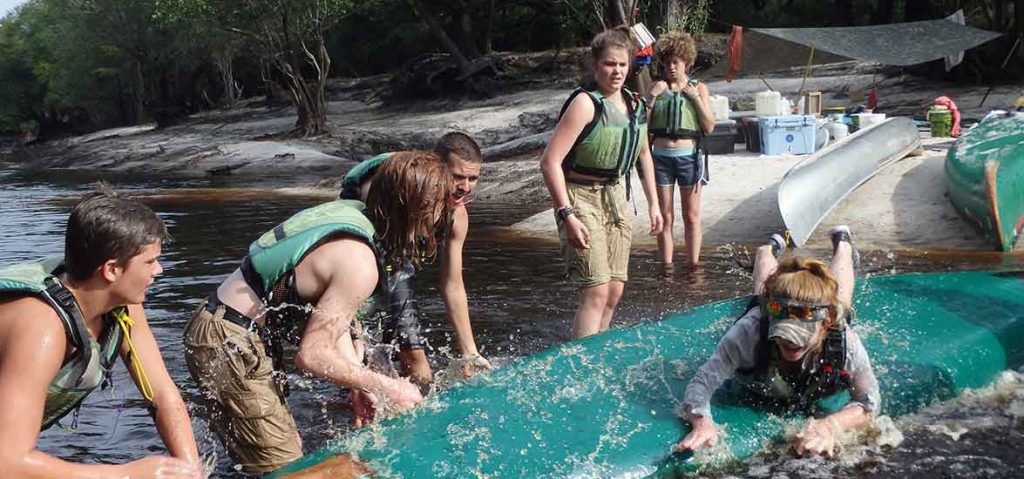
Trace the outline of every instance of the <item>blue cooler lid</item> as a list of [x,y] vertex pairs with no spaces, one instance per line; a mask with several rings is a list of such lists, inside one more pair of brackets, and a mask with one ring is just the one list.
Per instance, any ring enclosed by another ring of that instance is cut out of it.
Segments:
[[782,116],[771,116],[761,117],[761,123],[773,126],[782,126],[786,127],[791,126],[799,126],[816,125],[816,117],[812,115],[784,115]]

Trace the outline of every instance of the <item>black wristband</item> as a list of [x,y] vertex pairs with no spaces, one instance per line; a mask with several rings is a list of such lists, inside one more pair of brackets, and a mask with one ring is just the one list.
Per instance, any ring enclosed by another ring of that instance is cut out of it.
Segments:
[[556,212],[558,218],[564,221],[569,216],[575,214],[573,209],[569,206],[564,206],[566,207],[559,208]]

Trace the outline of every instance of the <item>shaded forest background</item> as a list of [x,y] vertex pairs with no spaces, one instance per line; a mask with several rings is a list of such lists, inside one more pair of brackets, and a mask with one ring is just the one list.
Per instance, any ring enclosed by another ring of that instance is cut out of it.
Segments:
[[[503,68],[501,52],[558,51],[587,44],[594,32],[625,22],[643,21],[656,33],[677,28],[696,33],[727,32],[729,25],[796,27],[867,25],[940,18],[963,8],[969,25],[1009,34],[968,53],[966,62],[946,76],[973,81],[1020,81],[1024,76],[1024,45],[1018,45],[1005,68],[1001,65],[1018,39],[1024,38],[1024,0],[337,0],[31,0],[0,21],[0,132],[31,138],[63,135],[149,121],[170,124],[196,112],[230,107],[247,98],[266,96],[269,103],[294,104],[298,117],[292,135],[309,136],[325,132],[328,79],[392,73],[390,101],[404,101],[441,93],[486,95],[494,91],[496,78]],[[432,83],[434,90],[419,88]]]

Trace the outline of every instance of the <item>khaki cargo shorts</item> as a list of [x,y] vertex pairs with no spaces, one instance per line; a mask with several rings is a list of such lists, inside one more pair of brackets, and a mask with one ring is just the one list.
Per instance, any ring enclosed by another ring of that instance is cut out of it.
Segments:
[[296,425],[273,374],[273,365],[258,334],[223,319],[224,306],[220,306],[215,313],[208,312],[205,301],[195,312],[184,330],[185,356],[188,369],[200,388],[211,429],[221,438],[232,459],[246,471],[260,473],[273,471],[301,457],[302,451],[298,442]]
[[628,206],[625,192],[624,179],[620,179],[616,184],[592,184],[584,185],[567,182],[567,189],[569,200],[577,218],[585,225],[590,234],[589,249],[577,249],[569,243],[563,222],[556,217],[563,255],[566,262],[568,276],[571,282],[581,287],[592,287],[614,281],[626,282],[632,235],[632,220],[628,213]]

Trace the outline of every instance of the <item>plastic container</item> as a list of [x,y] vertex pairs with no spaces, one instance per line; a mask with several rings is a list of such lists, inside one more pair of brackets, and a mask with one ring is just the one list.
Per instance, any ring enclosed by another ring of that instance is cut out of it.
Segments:
[[824,126],[826,122],[819,119],[816,123],[815,132],[815,151],[819,151],[829,144],[831,137],[829,131]]
[[814,115],[791,115],[789,116],[760,117],[760,128],[761,152],[768,155],[777,155],[785,153],[794,154],[813,154],[815,150],[817,124]]
[[729,101],[728,97],[717,95],[712,95],[709,99],[714,116],[717,121],[729,120]]
[[886,114],[872,113],[861,113],[853,115],[853,124],[858,130],[867,128],[883,122],[886,118]]
[[780,92],[770,91],[766,91],[764,92],[760,92],[755,95],[755,109],[758,117],[775,116],[782,114],[782,98]]
[[931,133],[932,137],[950,137],[952,126],[952,114],[947,107],[940,105],[935,105],[930,108],[927,114],[927,118],[931,125]]
[[704,136],[703,145],[708,154],[730,154],[735,152],[735,140],[736,120],[724,120],[716,122],[714,131],[710,135]]
[[829,121],[823,126],[829,133],[830,138],[834,142],[843,139],[849,135],[849,127],[842,120],[842,115],[839,115],[837,119],[830,116]]
[[760,130],[759,121],[759,117],[744,117],[741,121],[740,129],[743,131],[744,141],[747,151],[753,152],[757,153],[761,151]]

